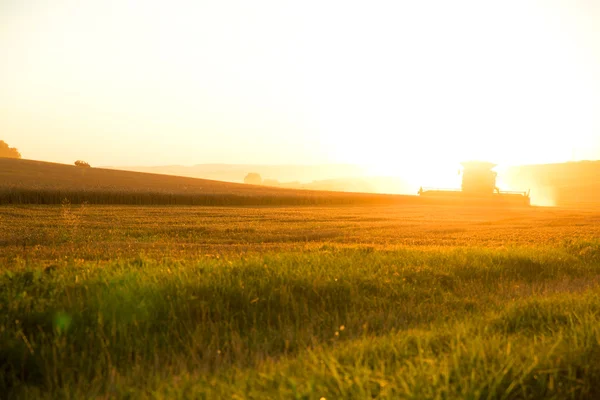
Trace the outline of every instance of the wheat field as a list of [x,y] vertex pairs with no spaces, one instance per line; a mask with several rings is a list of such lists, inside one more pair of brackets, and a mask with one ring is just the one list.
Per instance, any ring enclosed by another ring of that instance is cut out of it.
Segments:
[[494,398],[598,398],[600,371],[600,211],[533,208],[519,209],[435,206],[256,207],[151,207],[76,205],[66,202],[58,206],[0,206],[0,369],[0,388],[10,398],[128,398],[351,399]]

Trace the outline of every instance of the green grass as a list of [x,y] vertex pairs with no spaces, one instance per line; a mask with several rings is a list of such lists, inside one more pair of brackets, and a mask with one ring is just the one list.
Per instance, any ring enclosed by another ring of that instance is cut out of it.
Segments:
[[327,398],[438,398],[442,399],[593,398],[600,396],[600,249],[598,213],[555,210],[494,211],[487,209],[365,207],[273,209],[261,208],[181,208],[65,207],[0,208],[0,263],[0,390],[13,398]]

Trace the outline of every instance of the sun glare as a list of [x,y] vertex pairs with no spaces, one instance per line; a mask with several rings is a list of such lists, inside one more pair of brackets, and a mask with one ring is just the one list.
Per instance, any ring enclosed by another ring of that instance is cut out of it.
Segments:
[[[380,2],[370,5],[348,2],[173,2],[82,2],[63,0],[33,12],[16,4],[8,8],[0,37],[0,48],[14,49],[2,64],[0,104],[9,142],[28,148],[32,158],[68,161],[82,157],[98,165],[232,163],[349,163],[362,165],[375,175],[399,176],[418,186],[456,186],[456,168],[462,160],[487,160],[502,165],[541,163],[598,158],[600,148],[597,110],[600,106],[600,83],[597,78],[600,55],[595,21],[569,2],[552,3],[532,1],[483,2],[479,1],[435,2],[435,8],[421,2]],[[53,146],[39,138],[53,136]]]
[[[356,46],[346,51],[362,54],[325,68],[340,71],[332,80],[330,74],[314,80],[314,91],[319,93],[318,103],[321,110],[318,121],[327,148],[336,159],[366,165],[373,174],[401,175],[417,186],[457,186],[456,169],[462,160],[488,160],[502,166],[558,162],[598,157],[599,126],[594,110],[598,105],[598,84],[588,58],[572,44],[581,32],[565,29],[565,21],[578,21],[581,16],[568,9],[561,15],[553,14],[539,4],[528,2],[507,2],[508,6],[485,2],[469,3],[469,9],[453,5],[443,6],[444,16],[434,15],[416,5],[411,7],[410,17],[416,12],[429,17],[432,23],[424,25],[400,12],[404,6],[396,5],[398,13],[390,13],[394,34],[382,42],[367,41],[368,46],[361,46],[361,39],[370,32],[385,31],[379,18],[352,37]],[[352,79],[361,71],[371,71],[376,70],[361,81]]]

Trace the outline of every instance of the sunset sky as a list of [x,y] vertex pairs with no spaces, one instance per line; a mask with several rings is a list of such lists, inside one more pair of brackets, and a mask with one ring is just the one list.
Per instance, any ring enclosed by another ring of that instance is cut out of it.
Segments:
[[0,139],[19,149],[25,158],[71,163],[81,158],[95,165],[151,165],[216,163],[305,164],[345,162],[368,166],[375,173],[401,172],[418,165],[440,166],[468,159],[484,159],[503,164],[551,162],[600,158],[600,0],[486,1],[216,1],[0,0]]

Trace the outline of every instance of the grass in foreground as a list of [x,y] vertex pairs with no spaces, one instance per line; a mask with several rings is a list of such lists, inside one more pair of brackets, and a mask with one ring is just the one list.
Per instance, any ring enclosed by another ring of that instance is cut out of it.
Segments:
[[[13,397],[236,398],[597,398],[600,377],[600,244],[594,237],[596,215],[533,211],[526,215],[493,215],[486,211],[425,210],[431,218],[426,223],[422,209],[400,210],[385,208],[271,210],[265,209],[155,209],[162,217],[144,219],[153,209],[90,208],[85,215],[71,209],[47,208],[1,209],[3,221],[20,221],[23,234],[38,230],[24,250],[18,233],[5,239],[0,287],[0,388]],[[87,240],[104,220],[99,217],[121,219],[109,236],[97,241]],[[314,231],[313,223],[330,232],[326,238],[300,238],[299,232]],[[192,218],[198,218],[192,226],[214,232],[200,248],[202,232],[188,230]],[[538,228],[523,232],[516,227],[535,220]],[[77,215],[76,229],[69,226],[68,211]],[[20,218],[41,213],[54,219]],[[152,220],[169,230],[157,233]],[[505,243],[498,242],[494,232],[503,232]],[[561,237],[560,232],[570,232],[572,239]],[[544,235],[547,241],[530,240]]]

